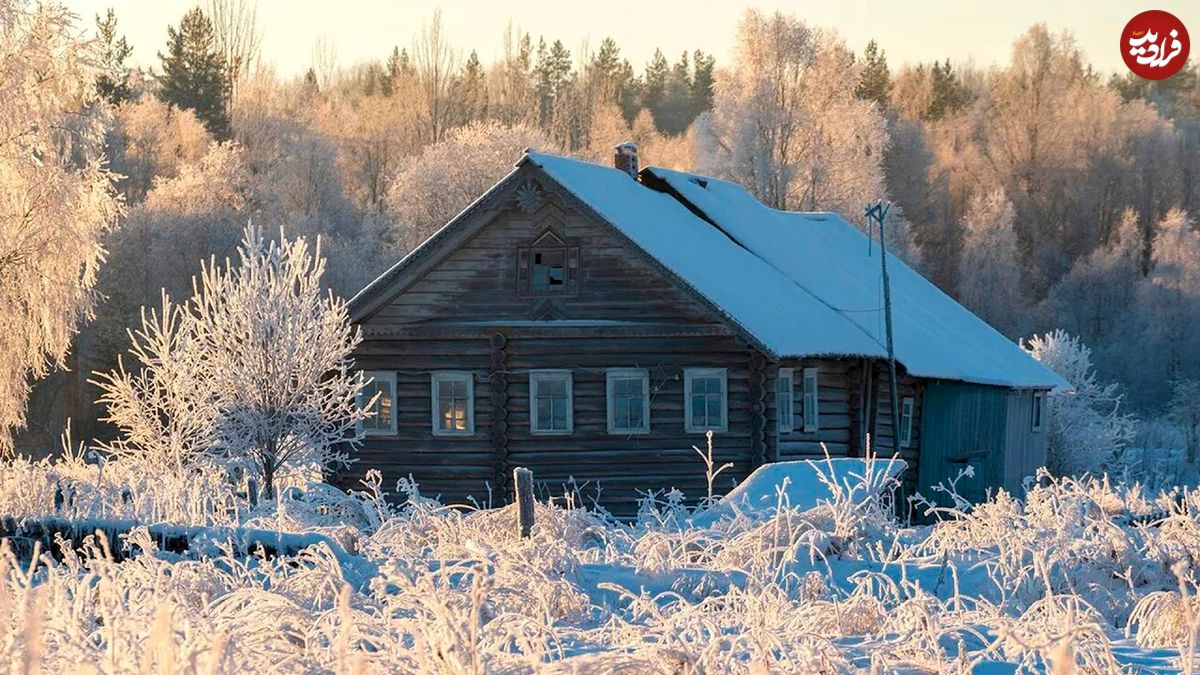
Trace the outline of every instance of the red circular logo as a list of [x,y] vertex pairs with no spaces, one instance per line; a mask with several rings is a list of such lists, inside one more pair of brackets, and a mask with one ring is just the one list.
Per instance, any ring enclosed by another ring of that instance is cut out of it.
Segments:
[[1135,75],[1150,80],[1159,80],[1169,77],[1180,70],[1188,58],[1190,47],[1188,32],[1182,22],[1172,14],[1161,10],[1148,10],[1137,15],[1127,23],[1121,35],[1120,48],[1124,62]]

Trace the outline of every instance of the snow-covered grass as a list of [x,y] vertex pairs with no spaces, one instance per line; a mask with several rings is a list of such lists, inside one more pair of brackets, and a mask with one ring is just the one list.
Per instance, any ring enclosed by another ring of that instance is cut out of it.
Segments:
[[[402,480],[403,506],[392,505],[377,480],[351,495],[318,484],[284,491],[279,501],[249,506],[234,488],[212,477],[177,486],[140,480],[113,461],[103,469],[69,456],[58,462],[8,462],[0,472],[0,509],[19,518],[67,517],[85,522],[115,517],[193,525],[232,525],[328,535],[295,556],[246,555],[209,545],[187,556],[159,551],[145,529],[136,529],[124,540],[133,555],[117,563],[101,539],[32,562],[0,548],[0,652],[8,662],[49,671],[175,672],[848,672],[862,670],[956,673],[1000,669],[1106,672],[1137,667],[1189,671],[1200,621],[1200,492],[1177,490],[1156,495],[1107,481],[1040,478],[1022,501],[1003,493],[970,511],[942,511],[938,522],[914,527],[896,520],[888,492],[875,496],[824,462],[812,468],[830,496],[804,510],[791,506],[785,486],[768,513],[729,509],[712,519],[678,504],[647,501],[636,522],[621,522],[600,511],[538,504],[532,538],[519,539],[513,506],[485,511],[453,508],[421,496],[415,484]],[[886,471],[857,478],[876,486]],[[70,484],[72,499],[54,497]]]

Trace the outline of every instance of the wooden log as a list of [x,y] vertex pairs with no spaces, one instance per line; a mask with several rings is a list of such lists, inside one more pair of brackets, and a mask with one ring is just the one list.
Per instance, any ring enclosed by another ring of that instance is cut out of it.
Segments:
[[513,470],[514,483],[518,508],[518,521],[519,537],[524,538],[529,538],[534,524],[534,499],[533,472],[523,467],[518,467]]
[[507,423],[509,399],[507,369],[508,353],[506,349],[508,342],[507,338],[502,332],[496,332],[489,339],[491,351],[491,378],[493,417],[498,421],[492,425],[491,435],[493,454],[493,463],[495,487],[504,501],[509,501],[513,487],[507,484],[508,456],[508,446],[509,440]]

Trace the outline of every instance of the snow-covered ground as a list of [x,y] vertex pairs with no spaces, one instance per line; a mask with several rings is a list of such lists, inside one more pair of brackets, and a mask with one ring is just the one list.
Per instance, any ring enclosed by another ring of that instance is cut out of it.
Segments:
[[[538,504],[532,538],[518,538],[514,507],[466,512],[421,496],[404,481],[405,506],[390,506],[376,483],[351,496],[321,485],[286,492],[278,503],[239,507],[237,494],[210,500],[207,514],[162,507],[152,516],[149,500],[170,501],[169,487],[123,473],[117,462],[98,468],[68,459],[58,463],[6,463],[0,485],[0,511],[42,522],[52,516],[92,524],[172,522],[193,527],[196,544],[190,554],[161,552],[143,527],[124,537],[131,556],[115,563],[100,541],[32,565],[5,546],[0,562],[0,650],[9,663],[61,673],[94,667],[106,672],[783,672],[1064,672],[1072,660],[1085,672],[1186,670],[1177,654],[1191,652],[1200,615],[1194,598],[1200,549],[1200,493],[1181,491],[1156,497],[1101,481],[1041,481],[1023,502],[1003,493],[968,513],[944,509],[935,524],[909,527],[896,521],[889,486],[898,464],[847,461],[767,467],[724,500],[702,511],[647,499],[636,523],[622,523],[593,510]],[[221,541],[233,527],[289,533],[289,545],[313,544],[292,556],[247,555]]]

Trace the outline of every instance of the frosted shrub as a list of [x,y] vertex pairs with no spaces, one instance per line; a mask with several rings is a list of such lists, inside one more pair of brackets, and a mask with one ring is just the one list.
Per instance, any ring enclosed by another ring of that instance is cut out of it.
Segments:
[[1091,359],[1091,349],[1064,331],[1058,330],[1044,335],[1036,335],[1022,345],[1033,357],[1055,371],[1068,382],[1068,386],[1054,390],[1049,397],[1049,435],[1047,451],[1049,468],[1057,474],[1077,474],[1085,472],[1102,472],[1134,437],[1134,417],[1121,412],[1123,394],[1117,383],[1102,384],[1098,381]]

